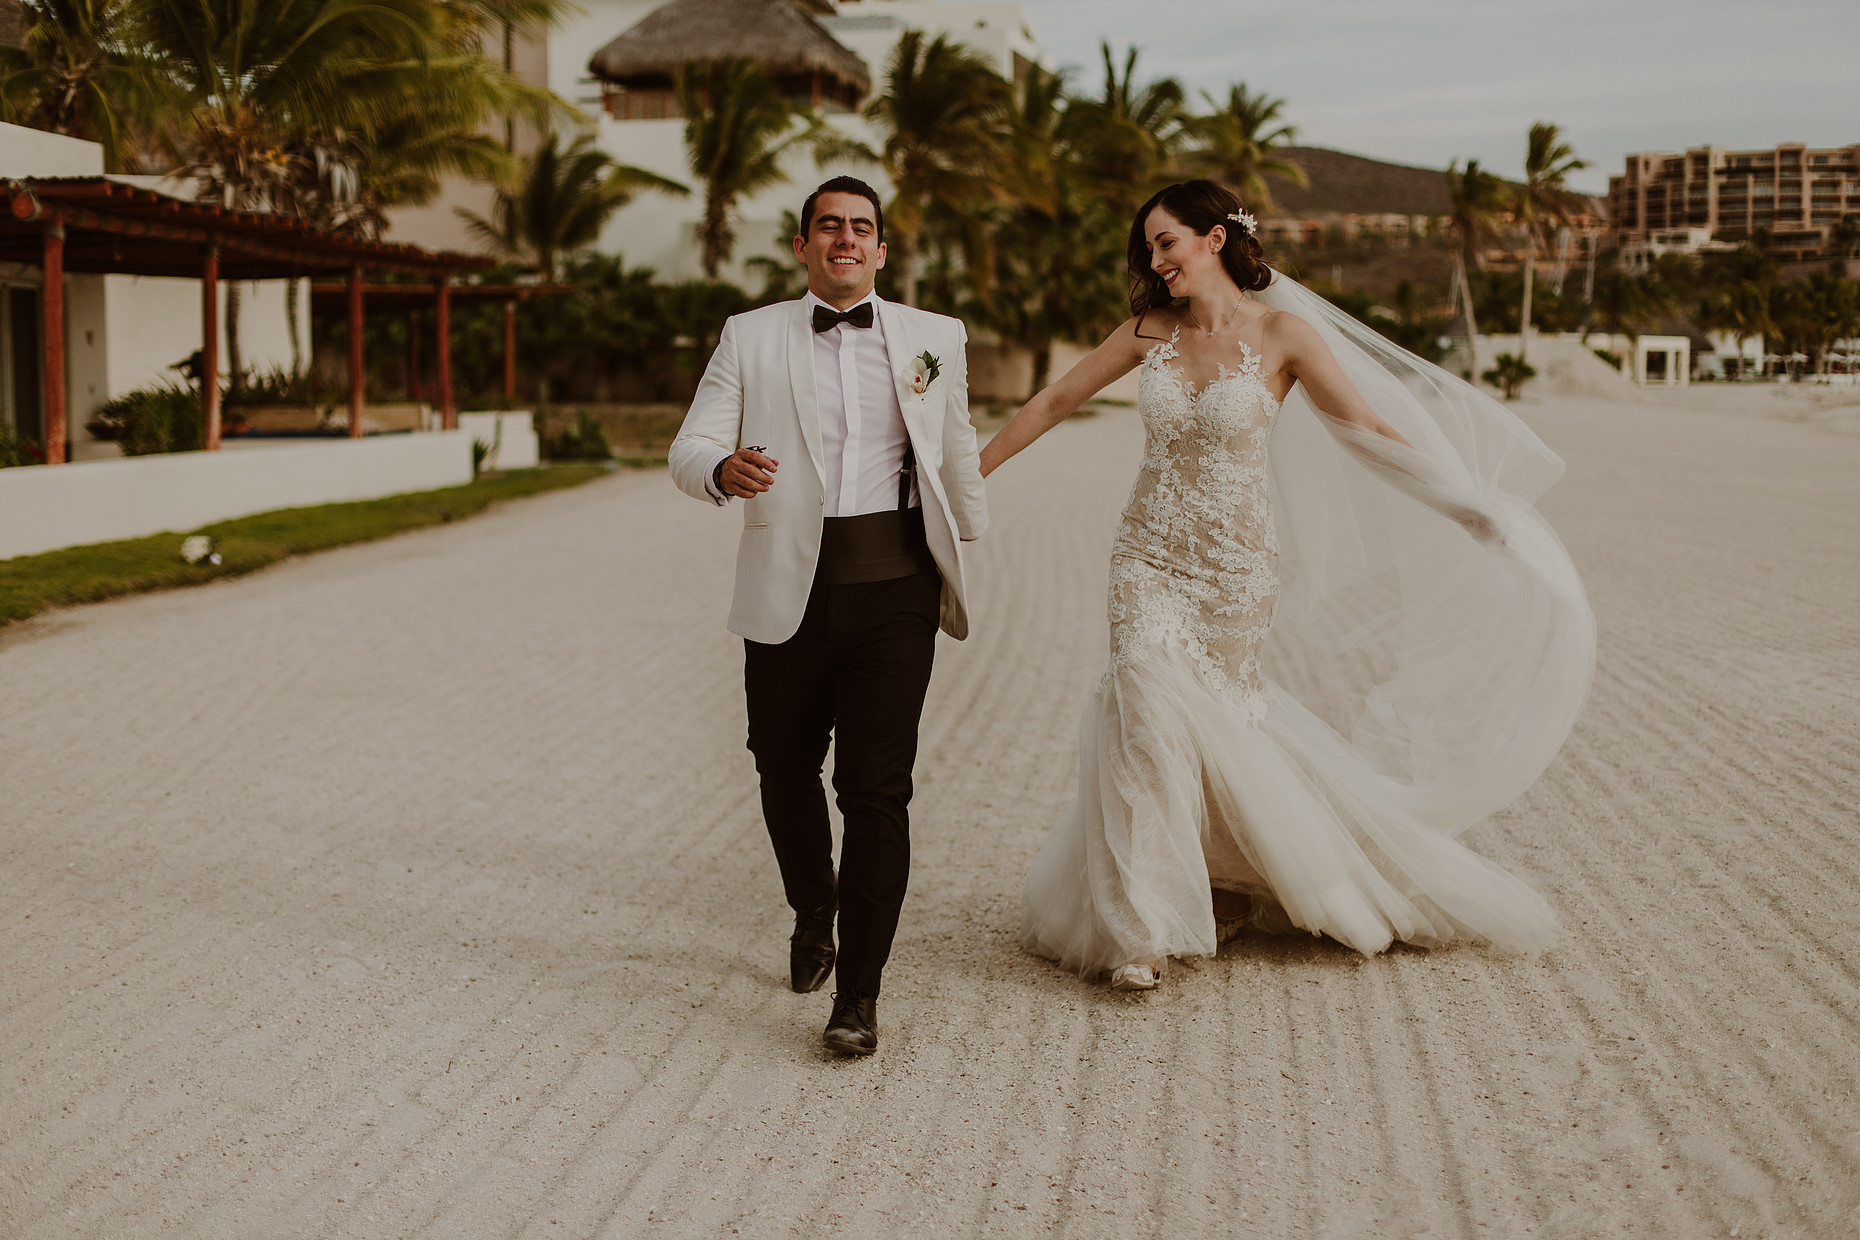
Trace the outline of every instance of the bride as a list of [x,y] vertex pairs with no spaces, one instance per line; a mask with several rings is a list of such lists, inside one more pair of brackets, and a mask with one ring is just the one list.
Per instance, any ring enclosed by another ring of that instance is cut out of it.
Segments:
[[1561,473],[1561,462],[1515,417],[1476,389],[1374,334],[1265,264],[1254,221],[1225,187],[1204,179],[1164,188],[1139,210],[1129,237],[1132,317],[1067,374],[1026,404],[980,455],[988,474],[1137,366],[1145,452],[1111,551],[1111,659],[1083,717],[1078,794],[1048,836],[1027,878],[1022,937],[1028,948],[1121,990],[1156,987],[1169,957],[1208,954],[1247,925],[1327,935],[1362,953],[1463,939],[1534,951],[1554,942],[1555,915],[1532,887],[1458,843],[1454,836],[1515,798],[1538,777],[1571,729],[1593,676],[1594,620],[1566,552],[1531,504]]

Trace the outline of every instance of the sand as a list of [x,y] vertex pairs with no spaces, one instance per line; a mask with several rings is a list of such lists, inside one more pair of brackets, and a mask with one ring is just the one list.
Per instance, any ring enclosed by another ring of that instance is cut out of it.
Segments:
[[1021,953],[1015,943],[1021,875],[1073,780],[1076,716],[1104,658],[1103,560],[1141,441],[1129,409],[1071,423],[994,483],[995,528],[975,554],[976,638],[944,645],[924,723],[911,894],[880,1009],[883,1045],[874,1060],[832,1062],[817,1047],[828,1000],[785,990],[786,914],[761,826],[743,733],[738,645],[723,630],[736,520],[677,495],[663,473],[625,474],[446,527],[292,562],[244,580],[58,613],[0,635],[0,1234],[9,1237],[709,1237],[713,1236],[1844,1237],[1860,1232],[1860,758],[1860,438],[1805,425],[1658,406],[1526,400],[1520,410],[1572,464],[1546,505],[1591,588],[1603,640],[1595,695],[1566,750],[1535,789],[1467,840],[1542,888],[1567,928],[1564,944],[1536,960],[1458,949],[1364,958],[1313,938],[1245,938],[1146,996],[1113,996]]

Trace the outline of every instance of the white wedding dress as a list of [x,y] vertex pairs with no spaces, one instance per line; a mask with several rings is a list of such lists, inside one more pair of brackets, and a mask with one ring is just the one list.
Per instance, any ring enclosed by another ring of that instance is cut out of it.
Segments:
[[[1139,373],[1146,451],[1112,549],[1109,599],[1111,662],[1084,712],[1078,794],[1050,833],[1027,878],[1022,940],[1032,950],[1089,975],[1141,958],[1211,954],[1217,947],[1211,887],[1251,895],[1257,924],[1324,934],[1366,954],[1400,941],[1428,945],[1463,939],[1534,951],[1554,942],[1556,918],[1539,893],[1453,838],[1535,781],[1572,726],[1593,674],[1594,622],[1566,553],[1530,505],[1561,465],[1513,415],[1467,385],[1373,335],[1281,275],[1259,299],[1316,324],[1363,397],[1413,445],[1413,450],[1319,414],[1296,387],[1280,407],[1246,347],[1199,392],[1190,389],[1168,341],[1152,347]],[[1266,676],[1262,661],[1280,661],[1298,677],[1297,693]],[[1461,525],[1477,513],[1498,533],[1480,546]]]

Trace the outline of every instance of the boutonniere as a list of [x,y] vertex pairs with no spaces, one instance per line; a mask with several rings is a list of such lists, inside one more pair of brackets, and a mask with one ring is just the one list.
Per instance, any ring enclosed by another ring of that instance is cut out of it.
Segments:
[[927,350],[922,355],[912,358],[903,375],[912,393],[922,397],[940,373],[940,360]]

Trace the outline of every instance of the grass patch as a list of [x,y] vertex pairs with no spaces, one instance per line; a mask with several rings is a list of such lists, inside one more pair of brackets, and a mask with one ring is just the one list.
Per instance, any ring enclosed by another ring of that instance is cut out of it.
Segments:
[[183,534],[165,533],[142,538],[74,547],[0,561],[0,626],[21,620],[51,608],[88,603],[137,592],[191,585],[247,573],[292,556],[374,540],[475,515],[494,503],[577,485],[609,472],[605,465],[552,466],[487,476],[464,485],[373,500],[277,510],[209,525],[192,532],[211,536],[223,562],[188,565],[179,556]]

